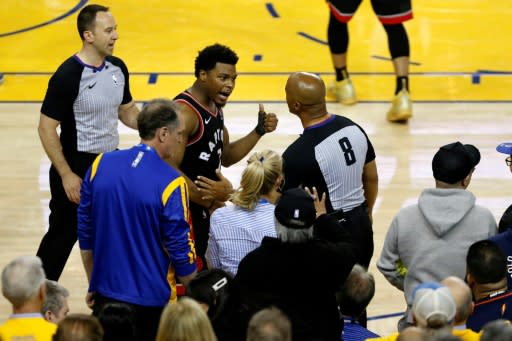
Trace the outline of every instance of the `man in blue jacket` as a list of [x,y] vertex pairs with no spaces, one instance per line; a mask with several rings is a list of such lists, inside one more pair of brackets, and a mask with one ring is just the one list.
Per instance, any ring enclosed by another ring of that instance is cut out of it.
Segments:
[[195,251],[189,223],[188,191],[185,179],[169,164],[174,164],[176,155],[182,155],[184,127],[174,104],[167,100],[153,100],[141,112],[137,121],[141,143],[127,150],[108,152],[98,156],[87,173],[82,184],[80,205],[78,211],[78,237],[83,261],[89,281],[88,303],[97,314],[103,305],[110,302],[122,302],[132,305],[135,312],[136,332],[139,340],[154,340],[162,310],[168,302],[176,301],[176,278],[186,285],[196,273]]

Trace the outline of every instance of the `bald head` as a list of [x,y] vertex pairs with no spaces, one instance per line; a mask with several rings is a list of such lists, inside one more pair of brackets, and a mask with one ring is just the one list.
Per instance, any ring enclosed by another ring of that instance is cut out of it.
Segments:
[[316,74],[305,72],[296,72],[289,76],[285,89],[290,112],[297,113],[301,107],[315,106],[316,105],[325,106],[326,89],[323,80]]
[[465,322],[473,310],[472,294],[471,290],[467,284],[461,279],[457,277],[453,276],[449,276],[440,283],[448,287],[454,299],[456,306],[455,325],[465,323]]

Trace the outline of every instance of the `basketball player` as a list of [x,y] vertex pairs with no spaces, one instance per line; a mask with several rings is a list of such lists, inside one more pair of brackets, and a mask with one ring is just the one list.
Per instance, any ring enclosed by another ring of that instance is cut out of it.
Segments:
[[[410,51],[408,37],[403,22],[413,18],[411,6],[411,0],[371,0],[373,9],[386,32],[388,39],[388,45],[392,60],[396,77],[395,96],[386,118],[391,122],[406,122],[412,115],[412,104],[409,94],[409,61]],[[357,101],[354,88],[347,69],[347,52],[349,40],[348,23],[354,15],[362,0],[329,0],[328,4],[330,11],[328,30],[328,42],[336,75],[336,81],[332,88],[337,100],[343,104],[353,104]]]
[[199,53],[195,61],[195,74],[196,80],[191,87],[175,97],[175,101],[180,107],[185,120],[185,135],[188,141],[179,167],[186,177],[190,193],[190,207],[196,243],[196,249],[197,255],[204,259],[204,254],[206,250],[209,228],[209,215],[214,209],[223,205],[233,191],[232,185],[220,172],[221,165],[227,167],[241,160],[256,144],[265,133],[275,131],[278,121],[276,115],[272,113],[264,114],[264,107],[260,103],[257,125],[250,133],[236,141],[230,141],[229,133],[224,124],[223,108],[235,87],[235,83],[237,76],[236,65],[239,57],[229,47],[217,44],[206,47]]

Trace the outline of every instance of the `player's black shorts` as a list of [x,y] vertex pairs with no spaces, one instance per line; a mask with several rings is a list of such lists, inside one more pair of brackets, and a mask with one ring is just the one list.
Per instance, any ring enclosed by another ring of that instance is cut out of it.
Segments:
[[[383,24],[398,24],[413,18],[413,14],[411,4],[411,0],[371,0],[372,7],[379,20]],[[338,20],[345,23],[349,21],[354,15],[362,0],[331,0],[327,2],[331,12]]]

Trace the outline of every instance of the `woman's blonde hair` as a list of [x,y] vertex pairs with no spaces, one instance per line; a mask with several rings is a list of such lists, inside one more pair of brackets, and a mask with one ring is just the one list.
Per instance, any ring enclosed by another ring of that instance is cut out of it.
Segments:
[[262,150],[264,151],[253,153],[247,162],[248,164],[244,170],[241,177],[240,186],[231,197],[231,201],[236,205],[249,210],[254,209],[262,194],[268,194],[273,188],[279,176],[282,175],[283,167],[283,162],[281,156],[272,150]]
[[169,340],[176,341],[218,341],[213,331],[209,318],[199,304],[191,298],[183,297],[175,303],[168,304],[162,313],[157,334],[156,341],[165,341]]

